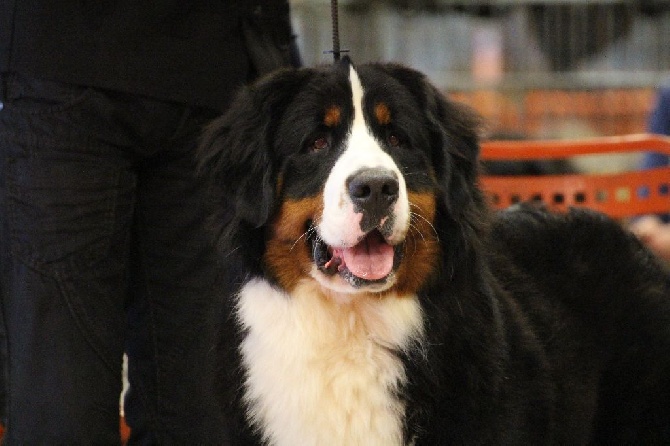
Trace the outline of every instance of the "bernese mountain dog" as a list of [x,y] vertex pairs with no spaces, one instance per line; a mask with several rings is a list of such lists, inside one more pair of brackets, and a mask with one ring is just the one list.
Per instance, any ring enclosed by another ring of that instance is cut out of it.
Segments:
[[237,289],[226,300],[227,314],[223,316],[221,395],[232,424],[233,443],[290,446],[621,444],[670,444],[670,274],[632,235],[602,215],[580,209],[559,215],[524,206],[494,215],[477,185],[479,119],[465,107],[449,101],[417,71],[395,64],[353,64],[345,58],[331,67],[280,70],[243,89],[228,112],[207,128],[199,153],[201,166],[212,181],[214,195],[226,202],[234,201],[234,213],[214,218],[223,263]]

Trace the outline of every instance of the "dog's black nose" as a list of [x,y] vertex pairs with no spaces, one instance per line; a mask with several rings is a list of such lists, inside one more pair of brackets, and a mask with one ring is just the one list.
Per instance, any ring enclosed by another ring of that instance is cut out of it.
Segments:
[[364,214],[364,218],[361,224],[365,221],[366,226],[373,225],[369,228],[363,228],[364,232],[378,226],[381,219],[388,215],[391,206],[395,203],[398,198],[399,190],[399,183],[396,174],[390,170],[379,168],[366,168],[358,171],[349,177],[347,184],[350,198],[359,211]]

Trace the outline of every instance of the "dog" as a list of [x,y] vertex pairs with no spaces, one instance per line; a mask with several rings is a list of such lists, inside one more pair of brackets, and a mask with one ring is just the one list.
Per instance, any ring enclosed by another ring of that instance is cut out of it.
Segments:
[[575,210],[559,215],[525,205],[493,215],[478,184],[478,144],[481,121],[468,107],[449,101],[419,72],[397,64],[354,64],[346,57],[330,67],[279,70],[242,90],[227,113],[206,128],[198,154],[202,170],[210,179],[214,199],[233,204],[234,211],[213,218],[221,255],[235,288],[222,322],[220,397],[225,404],[235,444],[299,445],[670,444],[670,274],[637,240],[614,221],[588,210]]

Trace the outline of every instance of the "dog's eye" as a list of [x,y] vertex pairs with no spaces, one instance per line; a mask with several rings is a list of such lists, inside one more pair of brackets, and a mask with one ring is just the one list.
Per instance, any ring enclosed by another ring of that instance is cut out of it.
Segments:
[[401,143],[400,139],[397,135],[393,134],[390,134],[387,138],[387,140],[388,144],[392,147],[398,147]]
[[316,139],[312,142],[312,143],[309,148],[310,152],[317,152],[325,149],[328,148],[329,144],[328,139],[325,137],[321,137]]

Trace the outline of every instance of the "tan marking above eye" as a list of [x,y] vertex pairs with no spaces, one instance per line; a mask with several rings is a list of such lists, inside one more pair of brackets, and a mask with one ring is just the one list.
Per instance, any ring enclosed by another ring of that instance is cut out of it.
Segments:
[[391,114],[390,110],[386,104],[382,103],[377,103],[374,108],[374,113],[377,120],[379,124],[384,125],[388,125],[391,121]]
[[340,107],[335,105],[332,105],[326,110],[324,118],[324,124],[329,127],[334,127],[340,124],[341,120],[342,111]]

